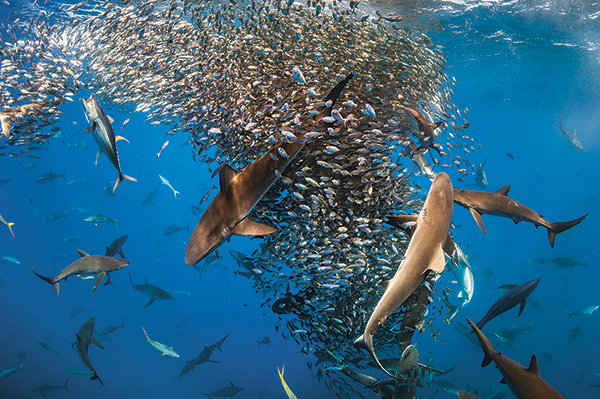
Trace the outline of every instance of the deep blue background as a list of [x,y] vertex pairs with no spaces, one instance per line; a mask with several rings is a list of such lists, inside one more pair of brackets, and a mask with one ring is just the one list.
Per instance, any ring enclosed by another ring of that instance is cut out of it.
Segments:
[[[0,213],[14,225],[15,239],[5,226],[0,226],[0,256],[13,256],[21,262],[0,264],[0,279],[7,277],[0,289],[0,370],[24,363],[27,373],[19,372],[0,381],[0,392],[10,398],[26,397],[31,389],[43,383],[61,386],[69,375],[69,390],[56,393],[51,397],[195,397],[230,384],[245,388],[236,398],[284,398],[275,367],[286,364],[286,381],[299,398],[335,397],[313,379],[305,363],[317,359],[297,353],[301,347],[282,338],[273,327],[278,317],[268,308],[259,308],[264,299],[252,289],[250,280],[233,273],[237,267],[227,248],[250,254],[260,241],[235,236],[221,247],[222,259],[199,278],[197,272],[182,261],[189,234],[185,231],[166,238],[163,230],[173,223],[193,229],[199,218],[189,210],[216,183],[203,163],[194,162],[185,135],[165,137],[165,129],[144,123],[144,116],[106,109],[118,134],[125,118],[131,120],[121,133],[131,142],[118,142],[122,171],[138,179],[138,183],[122,182],[112,199],[102,189],[117,173],[104,155],[94,167],[97,147],[91,136],[82,134],[87,125],[79,100],[64,106],[61,125],[67,143],[86,142],[90,149],[69,151],[60,140],[50,140],[48,150],[35,153],[42,159],[0,157],[0,177],[13,181],[0,187]],[[600,191],[596,172],[600,169],[598,122],[600,96],[597,27],[592,17],[597,10],[556,5],[519,9],[510,4],[459,5],[440,2],[451,10],[433,12],[421,22],[428,34],[444,47],[449,75],[457,79],[456,102],[461,109],[468,107],[469,134],[482,148],[469,159],[478,164],[489,155],[487,174],[491,190],[511,184],[510,196],[540,213],[551,222],[568,220],[591,213],[581,225],[557,236],[555,248],[550,248],[545,229],[484,215],[488,237],[482,234],[466,209],[454,209],[455,237],[470,258],[477,279],[474,299],[454,320],[479,319],[502,292],[495,287],[541,277],[541,282],[532,296],[546,310],[536,311],[530,303],[518,320],[514,309],[486,325],[486,334],[533,322],[531,334],[521,333],[513,345],[520,356],[491,339],[500,351],[527,366],[531,354],[538,354],[542,376],[566,397],[599,397],[600,389],[588,386],[599,382],[598,314],[568,318],[566,312],[600,304],[598,292],[598,200]],[[497,385],[501,375],[494,367],[480,368],[483,353],[438,318],[442,341],[433,341],[426,332],[416,337],[422,359],[434,359],[437,368],[457,368],[442,378],[461,388],[476,388],[482,397]],[[92,294],[92,281],[73,278],[61,283],[60,296],[30,271],[31,266],[43,275],[54,275],[77,258],[76,249],[103,256],[105,247],[122,234],[130,234],[123,250],[132,265],[112,275],[115,287],[102,287]],[[82,323],[94,315],[97,329],[124,322],[125,329],[114,332],[104,351],[91,345],[89,355],[104,385],[64,371],[68,367],[85,368],[70,345]],[[137,308],[149,299],[132,290],[126,273],[130,272],[136,285],[148,281],[168,291],[185,290],[193,295],[175,294],[172,301],[158,301],[143,311]],[[204,363],[180,380],[175,378],[188,360],[229,333],[222,352],[214,351],[212,358],[220,363]],[[552,264],[527,263],[527,259],[562,256],[589,263],[589,268],[561,269]],[[557,134],[559,114],[568,130],[576,130],[587,152],[579,153]],[[164,357],[147,343],[140,326],[144,326],[152,339],[173,347],[182,357]],[[175,199],[169,187],[161,184],[153,205],[139,207],[146,196],[160,182],[159,173],[181,192]],[[36,182],[36,177],[50,170],[66,176],[44,186]],[[98,212],[118,221],[117,226],[83,221]],[[435,384],[417,394],[443,398],[452,396]],[[21,4],[0,4],[1,22]],[[568,345],[566,336],[578,325],[584,334]],[[457,289],[448,273],[436,284]],[[51,222],[43,219],[52,214],[68,212],[68,217]],[[265,335],[274,340],[270,348],[256,345]],[[61,356],[41,349],[38,341],[50,344]],[[158,159],[156,155],[166,138],[171,142]],[[479,273],[492,268],[491,282]],[[25,170],[19,165],[32,161],[36,167]],[[66,182],[82,177],[84,181],[66,186]],[[20,350],[26,352],[23,362],[15,356]],[[155,247],[144,230],[161,244]],[[64,241],[68,237],[77,237],[77,243]],[[540,355],[551,352],[552,362]],[[77,97],[89,97],[90,92],[80,92]],[[184,327],[177,325],[192,317]]]

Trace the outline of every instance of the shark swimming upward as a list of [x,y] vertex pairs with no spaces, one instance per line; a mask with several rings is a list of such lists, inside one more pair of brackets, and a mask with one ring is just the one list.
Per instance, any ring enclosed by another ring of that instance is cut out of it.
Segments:
[[380,327],[384,325],[388,317],[394,313],[423,281],[430,270],[441,274],[444,270],[446,261],[443,248],[449,235],[448,233],[452,217],[453,205],[452,185],[449,176],[442,172],[435,177],[423,207],[416,222],[416,226],[403,260],[399,266],[393,278],[388,284],[382,297],[373,311],[368,322],[363,335],[356,340],[354,344],[356,348],[366,349],[383,371],[393,377],[380,363],[375,354],[373,340],[374,335]]
[[[279,230],[272,226],[252,220],[247,215],[276,181],[284,170],[292,161],[303,147],[305,143],[304,134],[298,134],[298,139],[287,142],[281,141],[268,151],[247,166],[240,172],[236,172],[228,165],[224,165],[219,174],[220,190],[205,211],[193,232],[186,249],[185,256],[186,265],[194,265],[207,256],[233,235],[248,236],[261,236],[274,233]],[[327,107],[323,112],[315,117],[315,122],[320,122],[323,117],[328,114],[347,83],[354,76],[351,72],[342,82],[338,83],[325,99],[325,102],[331,101],[331,106]]]

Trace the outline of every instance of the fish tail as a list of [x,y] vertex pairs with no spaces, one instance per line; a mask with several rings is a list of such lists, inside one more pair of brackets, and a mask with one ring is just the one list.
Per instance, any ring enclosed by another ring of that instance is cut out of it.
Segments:
[[573,314],[574,313],[572,313],[568,311],[566,311],[568,314],[569,315],[568,320],[570,320],[570,319]]
[[68,391],[67,385],[68,383],[69,378],[67,376],[67,379],[63,387],[64,389]]
[[554,247],[555,237],[556,235],[573,227],[577,225],[585,219],[589,215],[587,214],[577,219],[565,222],[559,222],[551,223],[549,227],[547,227],[548,231],[548,237],[551,247]]
[[14,238],[15,238],[14,231],[13,233],[12,226],[16,223],[7,223],[7,225],[9,229],[10,230],[13,237]]
[[127,180],[137,182],[137,179],[134,178],[130,176],[120,173],[116,181],[112,191],[114,192],[119,184],[122,180]]
[[52,284],[55,290],[56,294],[59,294],[59,281],[57,278],[53,277],[49,277],[43,276],[39,274],[32,268],[32,270],[38,277],[51,284]]
[[481,331],[470,319],[466,318],[467,322],[471,327],[476,335],[484,352],[484,359],[482,363],[482,367],[487,366],[493,359],[493,355],[497,353],[493,347],[491,343],[487,338]]
[[146,331],[142,325],[142,329],[149,343],[150,341],[150,340],[149,336],[148,336]]
[[397,378],[387,371],[382,365],[378,359],[373,348],[373,336],[365,333],[358,338],[354,343],[355,348],[363,349],[367,350],[372,357],[376,363],[381,369],[383,371],[392,378]]
[[103,385],[104,385],[100,378],[98,376],[96,372],[94,370],[94,375],[89,379],[92,380],[96,380],[96,379]]
[[66,172],[66,168],[65,170],[61,176],[62,176],[65,181],[66,181],[66,177],[65,176]]

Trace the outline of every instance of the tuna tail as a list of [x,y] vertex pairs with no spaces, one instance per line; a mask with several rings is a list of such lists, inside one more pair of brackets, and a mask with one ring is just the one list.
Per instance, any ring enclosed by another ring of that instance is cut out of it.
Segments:
[[487,338],[481,331],[470,319],[466,318],[467,322],[471,327],[476,335],[480,343],[485,355],[482,363],[482,367],[486,367],[493,359],[493,355],[497,353],[490,342]]
[[69,378],[68,377],[63,387],[64,389],[68,391],[67,385],[68,383]]
[[138,180],[130,176],[119,173],[119,175],[112,190],[113,194],[119,184],[122,180],[128,180],[136,182]]
[[100,378],[98,376],[96,372],[94,370],[94,375],[89,379],[92,380],[96,380],[96,379],[103,385],[104,385]]
[[66,169],[61,176],[62,176],[65,181],[66,181],[65,173],[66,175]]
[[12,226],[16,223],[7,223],[7,225],[13,237],[14,238],[15,238],[14,231],[13,233]]
[[567,311],[566,311],[568,314],[569,315],[568,320],[569,320],[574,313]]
[[374,360],[379,367],[388,375],[393,378],[397,378],[387,371],[381,364],[377,357],[373,348],[373,336],[365,333],[358,338],[354,343],[355,348],[363,349],[367,350]]
[[587,214],[575,220],[564,222],[559,222],[551,223],[549,227],[547,227],[548,231],[548,237],[551,247],[554,247],[555,238],[556,234],[560,233],[569,229],[577,225],[585,219],[589,215]]
[[56,294],[59,294],[59,281],[57,278],[53,277],[49,277],[43,276],[39,274],[32,268],[32,270],[38,277],[51,284],[52,284],[55,290]]

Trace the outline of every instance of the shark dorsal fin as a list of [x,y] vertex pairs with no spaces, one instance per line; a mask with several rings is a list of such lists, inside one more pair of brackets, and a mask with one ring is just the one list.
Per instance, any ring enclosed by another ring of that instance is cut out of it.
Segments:
[[144,278],[145,283],[146,285],[149,284],[146,278]]
[[83,251],[78,249],[78,251],[77,249],[79,255],[81,256],[79,257],[84,257],[89,256],[88,254]]
[[509,191],[510,189],[510,185],[507,185],[499,189],[496,193],[501,195],[508,196]]
[[529,367],[527,370],[532,373],[539,377],[540,377],[539,367],[536,355],[534,353],[531,358]]
[[237,172],[231,168],[228,164],[225,164],[221,170],[219,174],[219,178],[220,188],[222,190],[227,186],[228,182],[236,176],[239,172]]
[[502,384],[506,384],[506,381],[504,377],[503,377],[501,381],[499,382]]
[[232,387],[235,385],[230,381],[229,381]]

